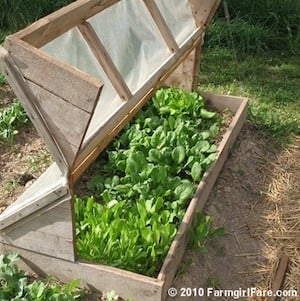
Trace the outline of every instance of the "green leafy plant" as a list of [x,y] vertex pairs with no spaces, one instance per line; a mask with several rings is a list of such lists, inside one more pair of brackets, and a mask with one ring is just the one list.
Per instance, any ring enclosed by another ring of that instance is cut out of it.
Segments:
[[224,227],[217,228],[213,228],[212,225],[212,217],[210,216],[204,216],[201,212],[197,211],[193,227],[190,229],[189,234],[189,246],[194,249],[198,250],[202,252],[207,252],[207,250],[204,245],[204,243],[207,239],[212,238],[220,237],[225,235],[225,231]]
[[7,141],[12,142],[14,138],[17,134],[18,132],[17,128],[20,126],[25,124],[28,120],[28,118],[20,102],[14,99],[13,103],[2,111],[0,111],[0,141]]
[[5,76],[1,73],[0,74],[0,86],[6,85],[7,83]]
[[87,259],[151,276],[155,275],[159,270],[185,212],[188,202],[195,193],[196,185],[217,157],[214,140],[223,121],[216,113],[205,108],[205,100],[196,93],[190,93],[175,88],[159,89],[153,99],[110,145],[107,150],[99,159],[99,169],[97,173],[88,183],[88,188],[94,193],[92,197],[76,197],[75,202],[77,245],[79,255]]
[[83,294],[77,288],[79,281],[75,280],[64,286],[49,281],[45,283],[41,281],[36,280],[30,283],[25,273],[21,270],[18,267],[15,263],[19,258],[17,254],[7,254],[5,255],[0,255],[0,300],[23,301],[53,301],[62,300],[67,301],[78,300],[82,298]]

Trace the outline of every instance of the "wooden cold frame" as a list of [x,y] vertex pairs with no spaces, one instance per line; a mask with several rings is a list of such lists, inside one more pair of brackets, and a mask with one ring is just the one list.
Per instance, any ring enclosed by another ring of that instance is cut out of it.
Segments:
[[188,241],[188,231],[192,224],[194,216],[198,210],[202,210],[221,169],[228,155],[230,149],[245,121],[247,112],[247,99],[239,97],[217,95],[209,93],[201,94],[207,99],[209,104],[221,111],[228,109],[234,114],[233,118],[218,147],[218,155],[216,160],[212,167],[204,174],[203,178],[199,184],[197,190],[188,207],[186,213],[157,278],[149,277],[102,265],[89,263],[82,260],[78,260],[74,262],[60,258],[31,251],[2,242],[2,252],[18,252],[21,256],[23,263],[22,267],[42,275],[51,274],[63,281],[69,281],[75,278],[79,278],[87,287],[97,289],[103,291],[109,291],[113,289],[120,295],[125,298],[132,298],[133,300],[156,301],[161,301],[165,300],[168,288],[170,288],[183,255]]
[[[22,101],[26,99],[25,107],[44,139],[55,160],[61,168],[69,176],[70,186],[73,186],[75,182],[97,156],[102,149],[108,136],[114,137],[114,129],[122,127],[127,122],[132,110],[143,105],[159,85],[181,64],[177,71],[177,83],[179,78],[186,82],[182,86],[188,89],[190,77],[187,70],[193,70],[194,78],[198,70],[200,49],[199,45],[208,22],[214,14],[220,0],[204,0],[200,2],[189,0],[195,18],[195,22],[198,26],[194,33],[179,47],[158,8],[153,0],[143,0],[167,45],[174,52],[165,63],[148,80],[133,96],[95,32],[86,20],[119,1],[99,0],[79,0],[36,22],[27,28],[7,38],[5,44],[8,53],[4,60],[4,69],[12,86],[20,82],[16,77],[23,78],[22,85],[15,90]],[[55,59],[38,49],[50,41],[56,38],[73,27],[78,28],[121,98],[128,102],[104,126],[83,145],[82,144],[101,90],[101,83],[92,77]],[[73,133],[68,130],[73,127],[60,121],[73,119],[65,116],[56,116],[55,112],[63,112],[68,111],[72,115],[80,114],[84,117],[80,123],[73,124],[78,131]],[[37,106],[45,99],[55,104],[52,113],[43,112],[43,105]],[[14,74],[10,73],[7,61],[12,61],[14,68]],[[189,64],[183,63],[189,54],[191,59]],[[64,110],[59,110],[62,105],[68,108]],[[77,108],[71,110],[69,103]],[[89,109],[86,115],[85,108],[87,104]],[[197,85],[194,79],[193,89]],[[24,96],[24,89],[29,95]],[[90,91],[90,95],[86,95],[86,91]],[[192,51],[196,46],[198,51]],[[188,68],[192,65],[197,67]],[[74,76],[77,80],[73,80]]]
[[[187,244],[187,234],[197,210],[202,209],[227,156],[230,147],[240,130],[246,117],[247,99],[209,94],[203,95],[219,110],[229,108],[235,115],[218,148],[218,157],[214,165],[204,176],[187,210],[183,221],[157,278],[148,277],[110,267],[84,262],[76,258],[72,189],[81,175],[99,154],[136,114],[160,86],[167,84],[193,90],[197,89],[202,40],[205,29],[221,0],[189,0],[197,27],[189,39],[179,46],[172,35],[154,0],[143,0],[167,46],[173,52],[168,59],[148,80],[138,91],[132,94],[108,54],[87,20],[104,9],[120,1],[98,0],[80,0],[42,19],[25,29],[7,38],[4,49],[0,49],[0,63],[11,85],[23,104],[34,124],[42,136],[67,182],[67,194],[53,199],[53,193],[48,197],[26,209],[26,215],[21,212],[13,215],[14,220],[9,223],[4,223],[0,228],[2,251],[17,251],[29,268],[40,274],[51,274],[64,281],[79,278],[90,286],[105,291],[114,289],[123,297],[149,301],[160,301],[165,299],[167,290],[171,285]],[[121,98],[125,101],[125,105],[83,147],[84,138],[102,88],[102,83],[91,76],[55,59],[38,49],[73,27],[78,28]],[[80,117],[82,121],[79,125],[71,122],[77,119],[72,116]],[[44,106],[48,106],[50,101],[54,110],[45,110]],[[75,129],[75,133],[69,132],[70,128]],[[62,116],[67,110],[70,115]]]

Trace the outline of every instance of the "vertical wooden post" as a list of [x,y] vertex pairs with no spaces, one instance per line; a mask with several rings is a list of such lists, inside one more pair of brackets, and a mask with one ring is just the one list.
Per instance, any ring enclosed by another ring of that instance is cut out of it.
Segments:
[[189,91],[195,91],[199,84],[200,57],[201,53],[202,43],[201,40],[198,45],[194,49],[177,68],[165,82],[164,84],[168,86],[175,86],[183,89]]

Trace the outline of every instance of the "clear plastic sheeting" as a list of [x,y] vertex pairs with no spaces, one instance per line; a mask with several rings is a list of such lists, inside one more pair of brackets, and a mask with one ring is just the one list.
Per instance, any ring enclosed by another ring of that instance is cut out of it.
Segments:
[[[121,0],[121,1],[98,14],[88,20],[94,29],[132,93],[135,94],[144,84],[168,59],[172,54],[157,27],[145,5],[142,0]],[[42,50],[60,60],[90,74],[103,82],[104,86],[97,106],[86,135],[84,144],[96,133],[100,130],[103,125],[125,104],[120,98],[86,42],[77,28],[74,28],[42,47]],[[195,23],[188,0],[157,0],[155,1],[167,23],[179,46],[193,33],[196,28]]]
[[155,0],[156,3],[175,39],[179,46],[185,41],[196,28],[195,20],[192,14],[191,8],[188,0],[171,0],[167,1],[159,0]]

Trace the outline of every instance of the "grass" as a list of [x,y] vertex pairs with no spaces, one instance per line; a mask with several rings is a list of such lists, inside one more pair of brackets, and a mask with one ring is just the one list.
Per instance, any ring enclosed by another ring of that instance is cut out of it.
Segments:
[[256,127],[266,132],[270,138],[281,144],[287,143],[293,135],[300,135],[300,66],[298,58],[293,56],[284,57],[274,53],[264,56],[243,55],[236,60],[234,52],[227,48],[221,48],[217,47],[212,49],[204,49],[201,65],[201,72],[200,76],[201,90],[212,91],[216,93],[228,94],[244,96],[250,98],[250,104],[248,118]]
[[0,43],[4,41],[5,36],[18,30],[33,22],[42,17],[72,2],[72,0],[41,0],[37,1],[27,0],[1,0],[0,23]]
[[207,34],[208,43],[210,47],[220,46],[225,47],[231,47],[232,43],[240,53],[248,53],[263,54],[270,51],[278,51],[295,55],[300,53],[300,0],[268,0],[260,1],[246,0],[242,1],[236,0],[227,0],[230,16],[229,21],[224,15],[224,10],[221,4],[216,17],[208,29]]

